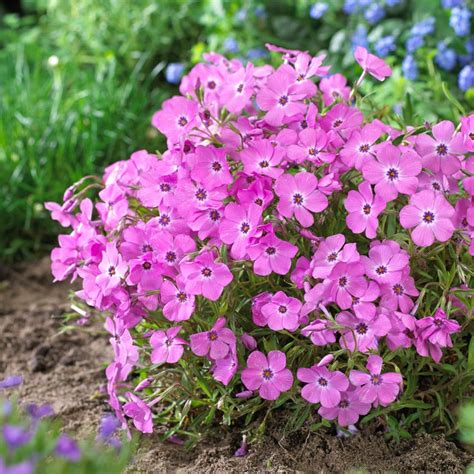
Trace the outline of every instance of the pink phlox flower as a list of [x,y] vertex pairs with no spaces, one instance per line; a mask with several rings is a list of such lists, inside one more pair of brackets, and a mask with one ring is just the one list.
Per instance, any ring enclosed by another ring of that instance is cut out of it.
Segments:
[[458,181],[451,176],[444,175],[441,171],[437,173],[423,171],[418,177],[418,191],[425,190],[431,190],[440,193],[449,193],[447,194],[455,193],[459,191]]
[[232,245],[231,250],[231,256],[236,259],[240,260],[244,258],[248,251],[252,238],[256,236],[261,218],[262,214],[262,210],[259,206],[252,204],[248,207],[234,203],[230,203],[225,207],[224,218],[219,227],[219,235],[222,241],[228,245]]
[[57,221],[64,227],[70,227],[74,225],[76,221],[75,217],[72,213],[71,201],[66,201],[63,205],[53,202],[44,202],[44,208],[51,212],[51,218]]
[[377,355],[372,355],[368,357],[366,366],[369,372],[367,373],[357,370],[351,370],[349,377],[351,382],[354,386],[359,387],[357,391],[360,401],[373,404],[374,407],[380,406],[387,406],[394,401],[397,397],[403,384],[403,380],[400,373],[392,372],[381,373],[383,363],[383,359]]
[[96,282],[102,290],[103,294],[106,296],[113,290],[120,285],[125,278],[126,274],[128,271],[128,265],[122,258],[117,249],[115,242],[108,242],[102,256],[102,259],[98,267],[100,272],[96,279]]
[[463,137],[464,141],[464,146],[467,152],[474,152],[474,114],[472,114],[467,117],[461,117],[461,133]]
[[425,357],[431,356],[439,364],[442,354],[442,348],[447,347],[452,347],[453,345],[450,335],[461,331],[461,326],[456,320],[448,319],[445,312],[440,308],[435,312],[434,316],[426,317],[416,320],[416,326],[417,328],[415,344],[418,353]]
[[422,159],[423,167],[427,168],[436,173],[440,171],[444,174],[448,176],[452,175],[461,169],[461,157],[466,151],[462,134],[456,131],[453,123],[446,120],[439,123],[432,128],[433,138],[426,134],[421,134],[416,137],[416,148]]
[[314,57],[304,52],[299,53],[297,56],[294,65],[297,75],[296,82],[301,82],[312,77],[317,76],[326,76],[331,66],[321,66],[327,55],[324,54]]
[[323,92],[323,100],[325,105],[328,106],[339,99],[344,101],[348,100],[350,93],[350,89],[347,85],[347,79],[342,75],[338,73],[322,79],[319,85],[320,90]]
[[120,221],[128,212],[128,200],[119,186],[115,185],[110,185],[102,190],[99,194],[99,196],[103,202],[95,205],[106,230],[110,230],[116,227]]
[[235,351],[230,350],[226,357],[215,360],[211,371],[214,379],[220,382],[225,386],[227,386],[237,371],[238,367],[238,360]]
[[151,220],[145,223],[139,222],[133,226],[126,227],[122,234],[122,241],[120,245],[120,252],[126,260],[132,260],[144,254],[152,252],[153,253],[156,249],[162,234],[158,229],[156,225],[156,221]]
[[277,331],[285,329],[291,332],[295,330],[299,325],[299,312],[303,304],[297,299],[292,297],[288,297],[284,292],[279,291],[274,294],[269,302],[263,306],[261,310],[265,318],[270,329]]
[[396,242],[391,240],[385,240],[381,242],[372,241],[368,256],[362,256],[360,261],[364,264],[367,276],[380,284],[388,283],[393,284],[398,283],[402,278],[405,269],[407,269],[409,264],[409,257],[406,251],[400,249],[400,245]]
[[336,155],[327,151],[328,143],[328,137],[325,131],[321,129],[306,128],[298,134],[298,143],[294,145],[289,145],[287,153],[290,160],[300,164],[307,160],[318,165],[324,163],[328,163],[334,160]]
[[319,244],[319,246],[311,261],[312,276],[315,278],[326,278],[331,272],[335,265],[339,262],[346,262],[346,263],[359,261],[360,256],[354,243],[349,243],[345,244],[345,236],[342,234],[336,234],[323,239]]
[[274,196],[272,191],[273,185],[271,178],[267,177],[259,177],[253,181],[247,189],[237,189],[237,195],[238,201],[245,206],[252,204],[259,206],[264,210],[272,203]]
[[277,207],[278,211],[286,218],[290,218],[294,215],[300,224],[304,227],[309,227],[313,224],[314,220],[312,212],[322,212],[328,205],[328,199],[317,189],[318,181],[315,175],[307,172],[302,172],[295,175],[285,174],[278,178],[275,184],[275,193],[280,197]]
[[154,249],[157,260],[170,270],[165,273],[169,273],[173,276],[176,274],[178,266],[182,259],[188,254],[196,251],[196,243],[191,237],[185,234],[180,234],[174,235],[166,231],[160,233]]
[[162,283],[160,291],[161,301],[164,306],[163,309],[163,313],[166,318],[171,321],[181,321],[188,320],[194,311],[195,305],[195,296],[186,292],[186,286],[185,279],[179,276],[174,283],[167,279]]
[[332,328],[333,324],[331,321],[320,319],[314,320],[308,325],[301,329],[301,335],[305,337],[309,337],[312,343],[317,346],[325,346],[334,343],[336,340],[335,332]]
[[169,206],[173,204],[175,198],[174,195],[176,189],[177,179],[177,175],[166,164],[161,161],[159,161],[155,166],[140,178],[140,187],[137,192],[138,199],[147,207],[157,207],[161,205]]
[[260,327],[266,326],[268,321],[265,315],[263,314],[262,309],[265,305],[271,301],[273,295],[268,292],[264,292],[255,296],[252,300],[252,305],[251,309],[252,315],[252,320],[254,324]]
[[236,341],[236,337],[230,328],[225,328],[226,320],[224,317],[220,317],[216,321],[211,330],[190,335],[190,344],[192,352],[197,355],[202,357],[207,355],[214,360],[226,358],[230,351],[235,351]]
[[254,262],[254,270],[255,274],[263,276],[269,275],[272,272],[282,275],[286,275],[290,269],[292,261],[298,251],[298,247],[286,241],[280,239],[272,232],[259,239],[251,246],[247,250],[249,256]]
[[365,415],[370,411],[371,405],[370,403],[366,403],[361,401],[356,391],[352,386],[346,391],[341,393],[341,399],[337,407],[329,408],[321,406],[318,411],[318,414],[324,418],[330,420],[336,420],[340,426],[347,426],[355,424],[361,415]]
[[189,217],[188,226],[194,231],[198,233],[198,237],[202,240],[209,238],[207,237],[216,238],[219,234],[219,227],[224,216],[224,207],[212,207],[202,210],[196,209]]
[[152,124],[172,142],[178,142],[182,140],[197,123],[198,106],[197,102],[188,99],[184,97],[175,96],[163,102],[161,110],[154,114],[152,120]]
[[372,319],[376,314],[376,307],[374,302],[380,295],[380,289],[378,284],[373,281],[369,281],[367,289],[363,295],[358,297],[353,297],[352,302],[352,309],[356,316],[361,319]]
[[368,52],[367,49],[359,45],[354,52],[354,56],[359,65],[363,68],[364,72],[365,72],[376,78],[377,80],[382,81],[387,77],[390,77],[392,74],[392,69],[388,66],[384,60]]
[[188,344],[184,339],[177,337],[177,334],[181,331],[182,327],[180,326],[176,326],[163,331],[154,331],[150,339],[150,344],[152,348],[151,358],[152,364],[157,364],[168,363],[172,364],[177,362],[182,356],[184,352],[184,346]]
[[163,270],[166,268],[159,262],[158,262],[153,253],[148,252],[135,259],[129,261],[128,263],[130,267],[130,272],[127,280],[129,284],[134,285],[140,284],[141,288],[146,291],[157,290],[161,287]]
[[341,159],[346,166],[350,168],[354,167],[358,170],[361,171],[365,163],[374,156],[375,152],[374,145],[383,133],[383,131],[380,127],[373,123],[369,123],[361,128],[360,130],[354,130],[346,144],[344,146],[340,153]]
[[234,73],[227,76],[220,95],[221,103],[232,113],[240,113],[247,105],[254,92],[255,81],[253,76],[254,70],[254,65],[249,62],[245,68],[241,68]]
[[366,352],[371,349],[377,349],[378,345],[378,338],[384,336],[390,331],[391,327],[389,320],[382,312],[370,319],[361,319],[349,312],[345,311],[338,314],[336,318],[337,323],[347,329],[340,329],[341,337],[339,342],[342,347],[352,352],[356,350],[360,352]]
[[345,392],[349,387],[349,381],[345,375],[339,371],[329,371],[326,367],[316,364],[309,368],[299,368],[297,372],[297,379],[305,383],[301,391],[302,397],[310,403],[319,403],[323,406],[329,408],[337,407],[341,400],[341,392]]
[[297,259],[295,267],[290,276],[290,279],[297,288],[302,289],[305,281],[311,275],[310,266],[310,261],[306,257],[302,256]]
[[253,391],[258,390],[260,397],[266,400],[275,400],[279,397],[281,393],[290,390],[293,384],[293,376],[290,370],[286,368],[286,357],[284,353],[277,350],[269,352],[267,357],[261,351],[255,351],[250,354],[247,360],[247,367],[243,370],[241,375],[242,381],[246,388]]
[[392,327],[386,337],[387,347],[394,352],[397,348],[408,348],[413,345],[416,332],[416,318],[412,315],[397,311],[387,313]]
[[380,305],[385,308],[392,311],[399,309],[402,313],[408,313],[413,308],[414,304],[411,297],[415,297],[419,295],[419,291],[416,289],[414,279],[407,274],[404,274],[402,278],[398,283],[392,283],[388,282],[381,287],[381,296]]
[[374,195],[371,187],[368,182],[364,181],[358,186],[358,191],[350,190],[344,203],[344,207],[349,213],[346,218],[347,225],[352,232],[357,233],[365,232],[367,238],[372,239],[376,237],[378,225],[378,217],[384,210],[386,206],[386,202],[384,198],[377,194]]
[[196,181],[200,183],[205,183],[207,188],[213,188],[232,183],[233,180],[226,157],[227,154],[225,149],[219,148],[212,146],[198,146],[195,151],[194,159],[190,160],[191,172],[191,177]]
[[331,273],[327,279],[330,285],[328,290],[330,294],[330,298],[337,303],[341,309],[347,309],[351,307],[353,299],[353,297],[361,297],[366,293],[368,284],[366,279],[364,277],[365,273],[365,269],[363,264],[359,262],[350,263],[338,262],[334,267]]
[[199,255],[192,261],[181,262],[180,267],[181,273],[186,281],[186,292],[195,295],[202,295],[212,301],[218,300],[221,295],[223,290],[233,279],[233,275],[225,264],[216,262],[213,252],[209,251],[205,251]]
[[360,129],[363,119],[363,115],[357,108],[348,106],[341,103],[335,105],[325,116],[321,118],[320,123],[321,128],[329,133],[329,137],[334,146],[341,146],[354,129]]
[[417,176],[420,174],[422,167],[418,154],[412,150],[408,150],[402,153],[398,148],[389,143],[384,143],[377,146],[377,158],[368,160],[362,168],[363,175],[366,180],[372,184],[375,184],[375,192],[388,202],[396,198],[399,193],[411,195],[417,190],[418,184],[418,180]]
[[240,154],[240,158],[244,165],[244,169],[247,174],[257,174],[273,178],[277,178],[282,175],[283,171],[279,166],[285,154],[285,149],[278,146],[274,147],[269,139],[258,139],[250,143],[248,147],[243,149]]
[[247,350],[251,350],[252,351],[256,349],[257,347],[257,343],[255,338],[254,337],[247,333],[243,333],[240,339],[243,345]]
[[183,179],[179,181],[176,193],[177,207],[180,214],[183,218],[186,218],[196,210],[206,210],[210,208],[218,208],[222,205],[222,201],[227,197],[227,193],[224,187],[214,187],[207,181],[203,183],[197,183],[187,179]]
[[290,117],[305,112],[306,106],[302,100],[313,96],[316,92],[316,86],[310,80],[297,81],[297,74],[295,70],[287,64],[282,64],[276,71],[267,78],[266,87],[262,88],[257,92],[256,99],[257,104],[260,109],[266,112],[265,120],[269,125],[276,126],[280,125],[285,117]]
[[436,240],[444,242],[450,239],[455,229],[452,220],[454,213],[454,209],[445,198],[442,194],[433,191],[425,190],[411,196],[409,204],[401,209],[400,214],[400,223],[406,229],[413,229],[411,233],[414,244],[424,247],[429,246]]
[[133,393],[129,392],[125,394],[129,401],[123,405],[123,410],[125,415],[132,419],[134,425],[137,429],[143,433],[153,433],[153,425],[152,414],[149,406]]

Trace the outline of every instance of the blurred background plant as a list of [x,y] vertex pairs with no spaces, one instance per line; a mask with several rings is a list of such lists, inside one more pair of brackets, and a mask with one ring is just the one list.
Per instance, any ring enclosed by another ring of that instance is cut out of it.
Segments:
[[57,232],[43,206],[44,201],[57,201],[66,187],[82,176],[99,171],[106,164],[128,157],[132,151],[145,148],[153,152],[163,144],[149,125],[151,116],[164,99],[176,92],[179,81],[191,65],[201,60],[203,52],[213,50],[244,60],[269,60],[264,44],[269,42],[293,49],[308,50],[312,53],[328,52],[327,64],[333,64],[332,72],[342,72],[354,79],[357,69],[353,67],[352,49],[360,43],[386,59],[394,67],[394,75],[370,98],[374,107],[409,110],[417,124],[442,118],[456,119],[474,107],[474,40],[471,32],[473,0],[330,0],[316,2],[307,0],[166,0],[22,0],[22,16],[4,11],[0,14],[0,210],[3,219],[0,228],[0,259],[5,261],[34,256],[49,249]]
[[[470,398],[468,402],[461,408],[459,415],[459,439],[463,444],[470,452],[474,452],[474,398]],[[467,469],[467,474],[474,474],[474,463]]]
[[78,442],[62,431],[59,421],[53,418],[53,409],[47,405],[28,405],[23,408],[13,399],[0,398],[0,473],[11,474],[116,474],[122,473],[131,458],[135,443],[127,440],[125,436],[117,434],[120,422],[111,415],[103,419],[97,438],[85,440]]

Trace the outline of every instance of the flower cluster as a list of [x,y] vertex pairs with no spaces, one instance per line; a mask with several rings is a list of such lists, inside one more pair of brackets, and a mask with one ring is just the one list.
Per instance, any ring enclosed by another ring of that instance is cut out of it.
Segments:
[[[274,401],[285,391],[319,406],[318,414],[343,426],[351,425],[374,407],[392,405],[404,391],[403,360],[396,365],[391,354],[402,351],[439,361],[461,327],[441,299],[422,307],[426,272],[417,274],[436,242],[435,254],[448,247],[458,254],[474,254],[474,158],[474,116],[463,118],[460,128],[446,121],[433,126],[398,128],[371,117],[357,101],[360,83],[369,76],[381,81],[392,74],[386,63],[360,46],[354,54],[363,71],[352,91],[341,74],[329,75],[322,57],[268,45],[269,50],[283,54],[280,67],[246,65],[211,52],[182,79],[179,96],[168,99],[153,117],[152,124],[166,136],[168,148],[161,156],[142,150],[106,168],[102,181],[88,177],[66,191],[64,205],[48,203],[54,218],[73,232],[59,237],[59,247],[52,251],[52,270],[56,280],[81,279],[82,287],[76,296],[107,316],[106,326],[115,355],[107,370],[109,401],[120,421],[131,419],[138,430],[152,432],[156,404],[190,380],[195,380],[193,391],[205,391],[207,398],[195,407],[216,403],[204,380],[211,378],[235,403],[256,397]],[[99,202],[94,205],[88,195],[98,187]]]

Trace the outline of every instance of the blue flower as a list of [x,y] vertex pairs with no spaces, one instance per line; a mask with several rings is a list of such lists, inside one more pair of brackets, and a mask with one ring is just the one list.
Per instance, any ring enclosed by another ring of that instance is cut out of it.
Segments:
[[448,71],[452,70],[456,64],[456,54],[454,50],[450,48],[447,48],[444,42],[439,42],[437,48],[438,46],[438,51],[435,57],[435,61],[441,69]]
[[180,63],[169,63],[165,71],[165,73],[166,81],[171,84],[179,84],[180,81],[184,73],[184,64]]
[[245,20],[247,17],[247,9],[243,8],[240,8],[236,13],[234,17],[236,21],[241,22],[245,21]]
[[367,34],[367,30],[365,26],[360,24],[359,24],[356,29],[352,36],[351,40],[352,44],[352,48],[354,49],[358,46],[361,46],[366,48],[368,47]]
[[231,37],[227,37],[229,38],[226,38],[223,44],[223,47],[225,51],[235,54],[239,51],[239,47],[238,43],[235,38]]
[[441,4],[443,8],[448,9],[450,9],[458,6],[462,6],[464,0],[441,0]]
[[471,65],[467,65],[463,67],[463,68],[460,72],[458,78],[458,83],[459,87],[462,91],[466,91],[469,89],[474,87],[474,69]]
[[402,70],[403,74],[407,79],[412,80],[416,80],[418,77],[419,72],[418,71],[418,66],[415,59],[413,55],[407,55],[404,59],[402,63]]
[[413,35],[415,36],[411,36],[406,40],[405,45],[406,49],[408,53],[412,53],[424,45],[424,37],[419,35]]
[[385,0],[385,5],[389,7],[393,7],[401,3],[401,0]]
[[265,7],[262,5],[258,5],[260,6],[255,7],[254,11],[254,15],[259,18],[266,18],[267,14]]
[[472,15],[471,11],[467,8],[463,7],[456,7],[452,9],[449,23],[450,25],[458,36],[467,36],[470,32],[470,20]]
[[395,51],[396,48],[394,36],[390,35],[391,36],[386,36],[381,38],[375,43],[374,48],[375,51],[377,55],[381,57],[385,57],[391,52]]
[[366,20],[367,20],[369,24],[375,24],[385,17],[385,11],[382,5],[380,4],[374,3],[369,6],[369,8],[365,11],[364,16]]
[[427,18],[413,25],[411,29],[410,30],[411,35],[416,36],[424,36],[430,34],[434,32],[435,22],[435,21],[434,17],[427,17]]
[[358,0],[345,0],[345,2],[343,8],[344,13],[349,14],[357,13],[360,9],[360,5]]
[[309,13],[310,17],[314,19],[318,19],[322,17],[326,12],[328,9],[328,5],[322,2],[318,2],[313,4],[311,8]]
[[248,50],[247,54],[247,58],[250,60],[263,58],[267,56],[267,51],[261,48],[252,48]]

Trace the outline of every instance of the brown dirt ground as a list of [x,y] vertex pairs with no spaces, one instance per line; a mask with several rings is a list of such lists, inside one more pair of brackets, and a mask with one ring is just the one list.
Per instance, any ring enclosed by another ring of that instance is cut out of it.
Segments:
[[[108,409],[106,399],[101,389],[105,381],[104,368],[111,354],[106,336],[96,327],[59,334],[63,314],[68,310],[67,285],[61,284],[52,285],[48,258],[36,263],[18,267],[13,270],[0,267],[0,379],[7,375],[22,374],[26,380],[17,392],[21,402],[50,403],[61,418],[65,429],[79,437],[95,432],[101,417]],[[277,416],[272,422],[261,445],[252,447],[246,457],[238,458],[232,456],[241,437],[237,431],[205,441],[190,452],[176,445],[160,442],[157,435],[142,438],[129,473],[214,473],[271,472],[285,473],[304,472],[343,473],[348,472],[398,472],[402,473],[425,472],[462,473],[474,458],[455,444],[439,436],[417,435],[412,440],[399,443],[385,441],[383,436],[376,428],[346,439],[337,438],[331,433],[309,434],[303,430],[287,437],[280,433],[282,422]]]

